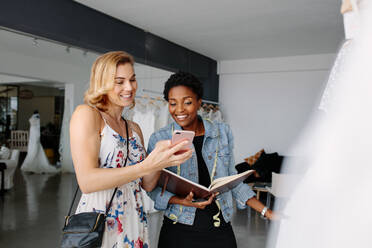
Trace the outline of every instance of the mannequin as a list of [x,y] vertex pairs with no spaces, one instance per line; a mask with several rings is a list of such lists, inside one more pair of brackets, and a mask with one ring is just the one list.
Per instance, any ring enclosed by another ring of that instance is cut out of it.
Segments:
[[341,14],[344,14],[348,12],[353,11],[353,10],[358,12],[361,4],[364,1],[362,0],[343,0],[341,7]]
[[357,31],[360,25],[358,25],[359,21],[359,7],[358,7],[361,1],[353,0],[344,0],[341,8],[341,12],[343,15],[344,21],[345,39],[348,40],[352,39]]
[[341,8],[341,13],[343,14],[347,12],[352,11],[353,7],[352,9],[352,4],[350,0],[343,0]]

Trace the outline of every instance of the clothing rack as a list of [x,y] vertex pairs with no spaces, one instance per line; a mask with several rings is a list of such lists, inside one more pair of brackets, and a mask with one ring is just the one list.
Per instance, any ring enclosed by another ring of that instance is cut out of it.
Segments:
[[152,94],[161,95],[162,97],[163,94],[164,93],[152,90],[146,89],[142,89],[143,92],[151,93]]
[[[145,92],[154,94],[159,95],[163,95],[163,93],[157,91],[146,89],[142,89],[143,92]],[[219,102],[207,100],[202,99],[202,103],[207,103],[215,105],[219,105]]]
[[140,99],[149,99],[159,101],[165,101],[165,100],[159,97],[152,97],[148,95],[144,94],[145,95],[136,95],[135,98]]
[[219,102],[218,102],[207,100],[202,99],[202,103],[208,103],[216,105],[219,105]]

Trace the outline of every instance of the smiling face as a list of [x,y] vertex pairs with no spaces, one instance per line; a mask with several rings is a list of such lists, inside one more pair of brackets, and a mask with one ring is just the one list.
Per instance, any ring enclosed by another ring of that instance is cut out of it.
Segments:
[[169,111],[173,118],[183,129],[187,130],[191,130],[195,131],[194,129],[196,126],[198,121],[197,118],[197,112],[201,105],[201,99],[198,99],[196,94],[188,87],[179,85],[181,86],[176,86],[170,89],[168,95]]
[[135,75],[133,66],[129,63],[119,64],[117,67],[115,77],[114,85],[113,89],[108,92],[107,96],[110,103],[122,107],[126,107],[132,105],[133,101],[134,101],[135,95],[137,88],[137,83]]

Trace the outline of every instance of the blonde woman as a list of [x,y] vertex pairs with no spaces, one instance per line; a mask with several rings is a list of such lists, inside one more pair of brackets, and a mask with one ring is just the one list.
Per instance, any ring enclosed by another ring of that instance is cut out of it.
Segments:
[[[158,142],[154,150],[146,157],[141,129],[136,123],[124,120],[121,115],[123,108],[133,106],[137,87],[137,83],[133,66],[133,58],[124,52],[119,51],[106,53],[98,58],[92,66],[90,81],[90,86],[85,95],[85,104],[78,106],[72,116],[70,124],[70,133],[72,157],[79,186],[82,194],[76,213],[95,211],[104,213],[116,186],[118,188],[106,220],[106,225],[102,247],[116,248],[125,247],[148,247],[147,226],[147,219],[143,209],[143,197],[140,186],[150,192],[156,185],[159,174],[158,171],[166,167],[181,164],[191,157],[192,151],[188,151],[179,155],[174,155],[185,143],[172,147],[169,140]],[[127,144],[129,149],[129,154],[126,160]],[[128,138],[125,132],[128,127]]]

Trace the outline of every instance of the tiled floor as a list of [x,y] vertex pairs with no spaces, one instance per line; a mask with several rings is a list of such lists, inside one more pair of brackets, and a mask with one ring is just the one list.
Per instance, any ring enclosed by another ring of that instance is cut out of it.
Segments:
[[[59,246],[64,217],[67,213],[75,188],[75,176],[72,174],[43,175],[33,174],[22,174],[18,168],[15,177],[15,187],[7,192],[4,197],[0,200],[0,248],[27,248],[31,247],[44,248],[54,248]],[[237,210],[232,220],[232,223],[239,247],[260,248],[264,248],[269,227],[269,223],[259,217],[256,213],[245,210]]]

